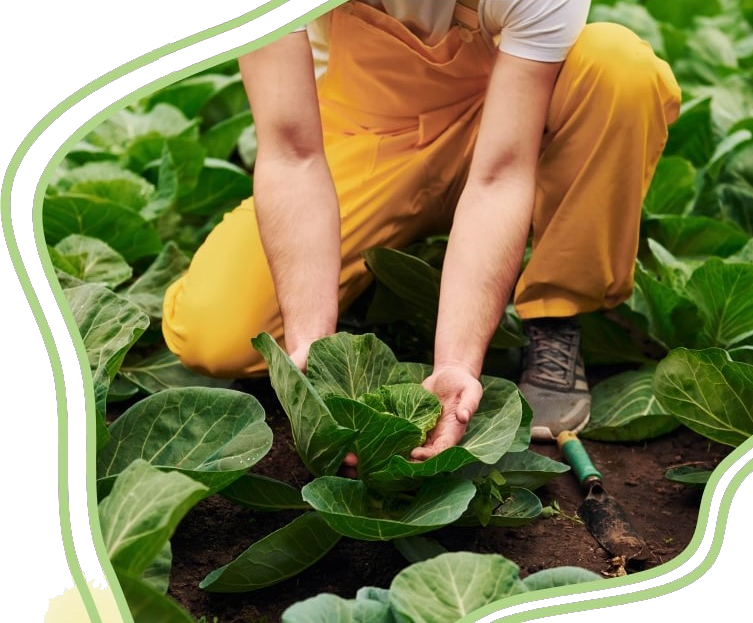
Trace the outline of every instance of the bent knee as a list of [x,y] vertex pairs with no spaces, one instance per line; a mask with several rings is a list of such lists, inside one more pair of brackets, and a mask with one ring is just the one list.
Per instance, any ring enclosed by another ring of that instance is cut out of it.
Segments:
[[219,314],[214,310],[203,309],[201,305],[191,305],[190,301],[180,297],[181,284],[177,282],[168,288],[163,305],[162,333],[168,347],[178,358],[185,367],[205,375],[218,378],[240,378],[262,373],[267,369],[264,359],[252,346],[251,341],[261,330],[255,331],[248,323],[228,318],[231,312],[224,314]]
[[602,80],[617,85],[626,86],[633,90],[652,84],[661,61],[656,56],[650,44],[626,27],[612,23],[592,23],[585,26],[572,51],[588,71],[597,73]]
[[618,106],[622,103],[630,109],[643,106],[652,106],[657,102],[664,107],[668,118],[676,117],[681,99],[681,91],[669,65],[655,55],[652,46],[631,30],[617,23],[589,23],[583,30],[571,53],[581,72],[589,76],[599,90],[613,99],[613,105]]

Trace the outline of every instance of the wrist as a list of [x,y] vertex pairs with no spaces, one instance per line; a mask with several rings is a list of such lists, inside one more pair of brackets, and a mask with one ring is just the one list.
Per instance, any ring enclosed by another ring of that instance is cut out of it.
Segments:
[[452,370],[464,372],[470,376],[477,379],[479,378],[481,371],[481,367],[480,362],[476,363],[466,361],[462,359],[445,357],[439,358],[435,358],[433,366],[433,371],[435,374],[447,370]]

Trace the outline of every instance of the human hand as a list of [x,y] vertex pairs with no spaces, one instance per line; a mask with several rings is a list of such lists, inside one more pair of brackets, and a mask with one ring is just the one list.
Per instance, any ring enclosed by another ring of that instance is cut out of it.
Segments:
[[442,413],[435,427],[429,433],[425,443],[421,446],[413,449],[410,456],[415,460],[422,461],[430,458],[442,451],[457,444],[465,433],[468,423],[477,410],[482,394],[482,387],[478,379],[463,364],[450,364],[438,368],[424,381],[423,386],[438,397],[442,405]]
[[293,362],[302,372],[306,373],[308,355],[310,347],[310,342],[302,344],[289,352],[289,356]]
[[339,472],[340,475],[347,478],[358,478],[357,466],[358,462],[357,456],[352,452],[348,452],[343,459]]
[[308,334],[301,334],[292,330],[287,332],[285,338],[286,348],[289,356],[293,362],[301,371],[305,373],[307,368],[307,360],[311,346],[316,340],[329,334],[329,332],[317,332],[312,337]]

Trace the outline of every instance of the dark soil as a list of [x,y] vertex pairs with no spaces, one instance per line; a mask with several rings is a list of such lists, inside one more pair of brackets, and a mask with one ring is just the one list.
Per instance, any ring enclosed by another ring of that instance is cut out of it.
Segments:
[[[213,594],[202,591],[197,585],[209,572],[231,561],[254,542],[290,521],[294,514],[281,513],[267,514],[245,509],[216,494],[195,507],[183,520],[172,540],[174,561],[169,594],[198,618],[205,617],[208,623],[246,623],[279,621],[282,612],[291,604],[326,591],[351,599],[361,586],[388,587],[395,574],[408,564],[391,543],[343,540],[319,562],[300,575],[269,588],[242,594]],[[702,490],[671,482],[663,476],[667,468],[687,463],[713,469],[732,449],[714,443],[684,428],[657,439],[639,443],[606,443],[583,441],[594,462],[603,474],[605,488],[617,499],[649,546],[654,558],[641,567],[645,569],[667,562],[682,552],[694,536]],[[432,534],[446,549],[501,554],[519,565],[522,577],[542,569],[566,565],[580,566],[608,577],[620,572],[611,555],[601,548],[577,517],[577,509],[584,496],[572,474],[567,472],[536,492],[545,506],[556,502],[561,512],[519,528],[447,528]],[[242,388],[256,396],[267,408],[267,420],[274,432],[274,447],[253,471],[301,486],[310,478],[292,446],[287,420],[280,410],[266,380],[245,381]],[[555,445],[542,445],[531,448],[558,460],[563,460]]]

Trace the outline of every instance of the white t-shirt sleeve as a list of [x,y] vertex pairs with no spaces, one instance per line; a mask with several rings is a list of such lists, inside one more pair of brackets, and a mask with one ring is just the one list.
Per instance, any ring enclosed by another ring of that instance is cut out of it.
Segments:
[[505,53],[531,60],[550,62],[558,62],[564,59],[585,25],[590,5],[590,0],[486,0],[482,2],[479,12],[482,27],[492,35],[500,35],[499,49]]

